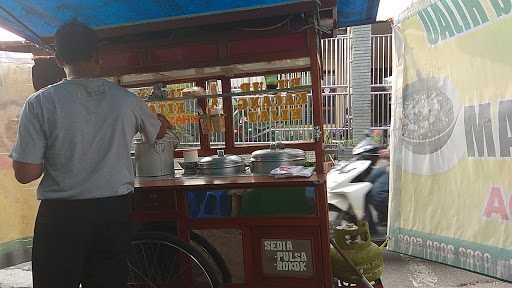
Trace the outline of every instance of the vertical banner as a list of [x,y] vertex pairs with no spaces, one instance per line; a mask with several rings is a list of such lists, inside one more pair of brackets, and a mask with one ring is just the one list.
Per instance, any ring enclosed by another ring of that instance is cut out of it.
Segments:
[[31,71],[33,65],[32,54],[0,52],[0,182],[0,269],[23,262],[30,261],[30,251],[33,228],[37,207],[35,191],[37,184],[20,185],[15,179],[11,160],[8,155],[15,141],[20,111],[27,97],[31,95],[34,91],[32,84]]
[[416,2],[403,16],[394,30],[394,86],[392,135],[391,146],[392,151],[390,217],[391,250],[447,264],[512,282],[512,56],[512,39],[510,35],[512,28],[512,0],[429,0]]

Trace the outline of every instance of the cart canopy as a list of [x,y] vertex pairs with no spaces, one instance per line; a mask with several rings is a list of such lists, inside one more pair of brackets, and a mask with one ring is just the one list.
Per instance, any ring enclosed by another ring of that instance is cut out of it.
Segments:
[[[51,38],[60,25],[73,19],[78,20],[96,29],[118,28],[170,21],[181,21],[195,17],[220,17],[227,22],[234,17],[226,17],[227,13],[233,15],[251,12],[253,17],[265,17],[268,15],[262,9],[276,13],[287,14],[293,6],[312,7],[311,5],[319,2],[314,0],[225,0],[221,1],[205,0],[175,0],[171,1],[151,0],[147,1],[133,0],[117,0],[111,1],[89,0],[37,0],[33,1],[17,0],[0,0],[0,25],[28,40],[37,44],[41,43],[42,39]],[[379,0],[337,0],[338,26],[358,25],[374,22],[376,17]],[[335,1],[330,1],[335,5]]]
[[344,27],[375,23],[376,19],[380,0],[337,0],[337,23],[338,27]]

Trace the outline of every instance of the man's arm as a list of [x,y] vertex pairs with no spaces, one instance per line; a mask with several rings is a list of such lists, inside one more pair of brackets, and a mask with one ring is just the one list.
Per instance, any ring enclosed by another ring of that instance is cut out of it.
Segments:
[[46,147],[46,141],[45,134],[41,125],[42,121],[37,105],[32,102],[27,101],[22,110],[19,123],[16,142],[9,156],[13,161],[12,166],[14,170],[16,180],[23,184],[29,183],[39,178],[43,173],[43,166]]
[[15,177],[17,181],[23,184],[26,184],[31,182],[37,179],[42,176],[43,170],[43,165],[41,164],[34,164],[21,162],[14,160],[12,166],[14,170],[15,174]]
[[156,139],[160,139],[164,137],[167,131],[167,130],[171,128],[171,124],[169,122],[166,117],[161,114],[158,113],[157,116],[158,119],[161,123]]

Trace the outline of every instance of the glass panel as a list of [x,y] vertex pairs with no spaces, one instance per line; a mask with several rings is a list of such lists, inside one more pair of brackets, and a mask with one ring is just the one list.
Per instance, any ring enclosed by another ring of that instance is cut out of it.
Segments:
[[217,95],[222,94],[222,84],[220,80],[210,80],[206,82],[206,91],[208,95],[212,95],[212,97],[208,98],[208,107],[210,131],[210,143],[211,147],[216,148],[220,148],[225,147],[225,125],[223,111],[223,102],[222,97],[214,97]]
[[[180,83],[158,88],[154,87],[144,87],[131,89],[131,91],[148,100],[148,106],[151,111],[163,114],[176,128],[177,135],[180,141],[178,149],[195,147],[199,147],[200,131],[199,132],[198,104],[196,99],[184,98],[181,97],[181,91],[186,88],[193,87],[195,83]],[[160,89],[161,91],[154,93]]]
[[211,95],[208,98],[208,126],[210,137],[210,146],[214,148],[221,148],[226,146],[224,138],[225,127],[224,116],[222,101],[222,97],[217,97],[217,95],[222,94],[222,84],[220,80],[208,80],[205,84],[206,90],[206,94]]
[[315,187],[280,187],[278,188],[264,188],[252,189],[240,194],[240,205],[239,216],[296,216],[315,215]]
[[273,142],[277,141],[286,142],[300,142],[313,140],[313,125],[311,91],[309,87],[310,83],[310,74],[304,72],[254,77],[232,79],[233,92],[241,94],[233,96],[233,123],[235,131],[235,143],[238,145]]
[[270,187],[268,188],[240,189],[234,189],[222,191],[192,191],[187,193],[188,209],[189,217],[194,218],[215,218],[267,216],[300,216],[315,215],[316,211],[315,206],[315,187]]
[[210,229],[208,230],[193,230],[192,240],[193,245],[198,247],[211,262],[219,278],[224,280],[224,283],[244,283],[245,279],[244,266],[243,248],[242,231],[235,229]]
[[168,95],[172,100],[169,102],[173,103],[168,107],[172,109],[174,105],[176,110],[172,111],[169,110],[167,116],[170,121],[176,128],[180,142],[177,149],[183,149],[195,147],[200,147],[200,136],[198,112],[198,103],[196,99],[180,99],[182,89],[189,88],[195,86],[195,83],[181,83],[177,84],[167,85],[166,88]]

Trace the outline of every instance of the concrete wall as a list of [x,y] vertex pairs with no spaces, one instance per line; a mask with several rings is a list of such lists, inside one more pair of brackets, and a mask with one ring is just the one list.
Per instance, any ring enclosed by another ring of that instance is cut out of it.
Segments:
[[371,25],[364,25],[351,28],[352,40],[352,71],[351,75],[352,95],[352,122],[353,134],[355,143],[361,140],[365,135],[371,125],[371,54]]

